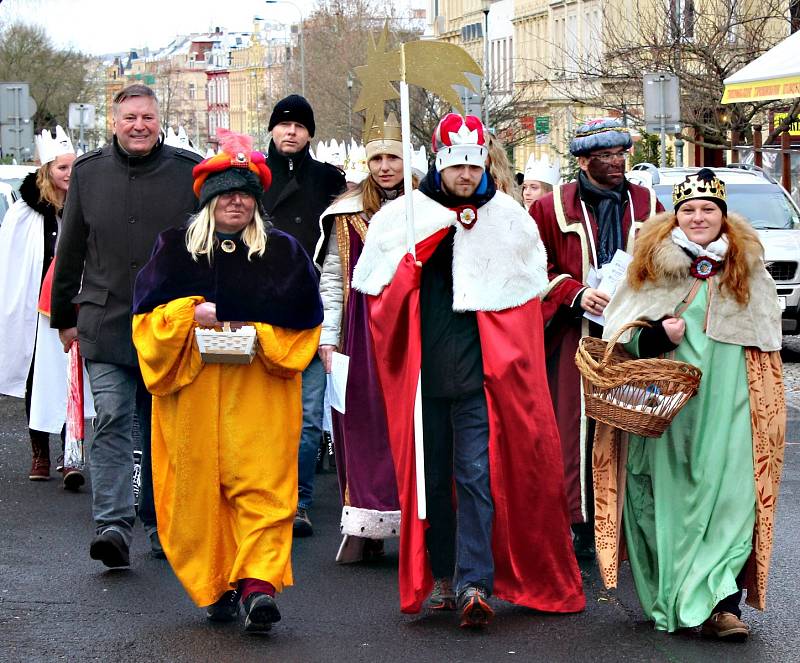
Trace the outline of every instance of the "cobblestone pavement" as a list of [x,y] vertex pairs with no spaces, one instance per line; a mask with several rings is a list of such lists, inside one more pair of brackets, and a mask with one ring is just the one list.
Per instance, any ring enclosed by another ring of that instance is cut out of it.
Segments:
[[784,362],[784,379],[787,392],[800,392],[800,336],[794,335],[792,336],[784,336],[784,341],[782,354]]

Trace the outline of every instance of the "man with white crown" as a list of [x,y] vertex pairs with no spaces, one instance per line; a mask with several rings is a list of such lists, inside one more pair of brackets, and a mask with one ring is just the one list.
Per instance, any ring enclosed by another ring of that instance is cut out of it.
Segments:
[[[25,398],[32,452],[32,466],[28,477],[34,481],[49,480],[50,474],[49,433],[61,434],[66,415],[66,358],[61,349],[57,332],[50,330],[46,315],[49,311],[49,297],[44,297],[44,312],[37,312],[41,293],[50,289],[43,286],[52,264],[61,223],[61,215],[75,158],[72,142],[61,127],[57,125],[54,138],[48,128],[34,138],[41,166],[25,177],[20,189],[21,198],[10,209],[0,230],[0,291],[4,292],[0,305],[0,393]],[[76,491],[84,482],[83,474],[75,467],[62,468],[64,487]]]
[[[571,548],[558,435],[546,383],[539,292],[547,286],[546,257],[536,229],[523,209],[509,196],[497,191],[484,166],[487,154],[485,129],[478,117],[448,114],[439,122],[432,141],[437,160],[413,195],[416,257],[406,252],[405,196],[388,203],[372,218],[363,251],[354,271],[353,288],[367,295],[377,370],[383,392],[402,512],[399,574],[401,611],[417,613],[430,592],[430,609],[459,610],[461,627],[484,627],[495,614],[487,599],[492,594],[519,605],[550,612],[576,612],[585,606],[579,571]],[[421,442],[424,448],[426,519],[419,518],[414,449]],[[421,369],[422,440],[414,438],[414,401]]]
[[523,205],[527,210],[537,200],[553,190],[554,186],[560,182],[560,170],[557,164],[551,164],[547,155],[543,155],[541,159],[537,159],[535,154],[531,154],[526,164],[522,184],[522,191]]

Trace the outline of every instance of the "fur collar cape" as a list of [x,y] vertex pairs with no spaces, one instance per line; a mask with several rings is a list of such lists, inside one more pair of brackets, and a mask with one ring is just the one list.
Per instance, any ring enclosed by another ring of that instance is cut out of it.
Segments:
[[[748,305],[740,305],[733,296],[720,287],[720,274],[709,278],[709,298],[706,334],[716,341],[748,347],[754,347],[766,352],[780,350],[782,343],[781,314],[775,283],[766,270],[760,252],[751,251],[745,255],[750,268],[749,280],[750,298]],[[620,285],[605,313],[606,321],[603,336],[607,340],[625,323],[635,320],[657,320],[672,315],[692,287],[694,280],[689,271],[693,259],[667,236],[656,248],[655,261],[659,271],[659,280],[645,283],[639,290],[634,290],[627,281]],[[728,213],[728,222],[744,232],[753,232],[748,222],[738,214]],[[669,211],[655,217],[646,223],[675,223],[675,215]],[[619,340],[626,343],[631,337],[627,331]],[[643,247],[640,242],[635,248],[640,251]]]
[[[416,242],[421,241],[444,228],[455,227],[453,246],[453,311],[498,311],[522,305],[536,297],[547,287],[546,256],[537,228],[525,211],[513,198],[499,191],[485,204],[478,208],[477,221],[469,230],[460,224],[454,211],[433,200],[420,191],[415,189],[413,196]],[[384,205],[372,218],[363,251],[355,268],[352,282],[354,289],[369,295],[379,295],[392,280],[399,264],[407,252],[406,242],[405,197],[401,197]]]
[[51,219],[55,221],[57,213],[55,208],[51,203],[40,200],[40,191],[36,182],[38,171],[27,174],[20,187],[20,196],[31,209],[40,214],[47,220]]

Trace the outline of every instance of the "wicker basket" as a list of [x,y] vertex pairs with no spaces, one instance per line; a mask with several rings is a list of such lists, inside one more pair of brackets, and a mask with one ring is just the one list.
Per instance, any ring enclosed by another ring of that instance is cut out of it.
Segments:
[[680,410],[697,391],[702,373],[700,369],[688,363],[660,358],[635,359],[615,343],[627,329],[650,326],[648,322],[636,321],[622,326],[608,342],[592,337],[581,338],[575,360],[582,377],[586,415],[596,420],[644,437],[660,437]]
[[250,364],[255,354],[256,331],[253,326],[244,326],[236,330],[231,330],[230,323],[225,321],[222,330],[203,328],[195,328],[195,337],[199,351],[204,362],[211,363]]

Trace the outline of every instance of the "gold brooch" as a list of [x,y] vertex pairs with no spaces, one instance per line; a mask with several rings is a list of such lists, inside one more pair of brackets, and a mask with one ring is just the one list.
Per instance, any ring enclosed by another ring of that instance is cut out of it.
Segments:
[[229,253],[233,253],[236,249],[236,245],[234,241],[229,239],[226,239],[221,242],[221,247],[224,252]]

